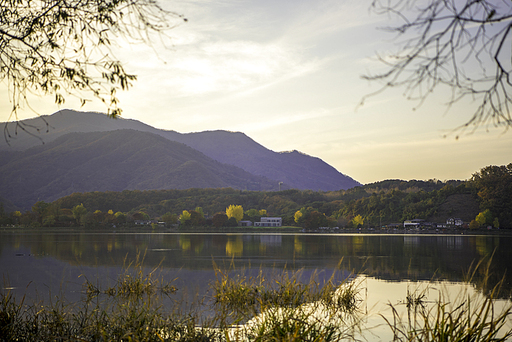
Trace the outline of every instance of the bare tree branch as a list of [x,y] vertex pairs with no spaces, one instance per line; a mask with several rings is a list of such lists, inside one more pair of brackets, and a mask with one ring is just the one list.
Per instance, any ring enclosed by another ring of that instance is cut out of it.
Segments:
[[383,82],[383,86],[376,91],[364,97],[362,103],[370,96],[376,95],[388,88],[397,87],[405,88],[404,93],[408,99],[416,100],[420,106],[439,85],[451,86],[452,92],[448,105],[450,107],[467,96],[477,100],[481,103],[475,111],[459,129],[463,130],[472,125],[475,129],[483,125],[493,125],[507,130],[512,127],[512,117],[510,112],[512,84],[511,76],[512,68],[511,56],[512,34],[512,1],[470,0],[430,0],[426,1],[404,0],[374,0],[371,7],[376,13],[392,15],[404,23],[385,29],[404,39],[397,53],[379,58],[387,67],[386,71],[373,75],[363,75],[364,79]]

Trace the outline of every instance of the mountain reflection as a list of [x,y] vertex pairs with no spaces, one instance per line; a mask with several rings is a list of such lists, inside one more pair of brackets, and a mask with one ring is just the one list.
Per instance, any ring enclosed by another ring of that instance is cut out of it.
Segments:
[[[491,266],[491,283],[487,286],[493,286],[505,274],[505,294],[510,294],[511,284],[510,272],[506,272],[512,255],[511,237],[495,236],[440,235],[334,235],[280,234],[183,234],[157,233],[123,233],[80,231],[17,231],[0,233],[0,269],[4,272],[6,262],[16,262],[17,258],[7,257],[22,251],[35,258],[53,258],[64,262],[71,267],[121,267],[140,254],[144,255],[144,265],[150,267],[160,266],[166,269],[178,269],[196,271],[212,271],[214,262],[221,267],[232,267],[306,269],[335,269],[339,266],[342,270],[360,272],[383,280],[394,281],[439,279],[457,282],[463,280],[466,273],[472,265],[493,255]],[[478,272],[473,281],[476,286],[485,274]]]

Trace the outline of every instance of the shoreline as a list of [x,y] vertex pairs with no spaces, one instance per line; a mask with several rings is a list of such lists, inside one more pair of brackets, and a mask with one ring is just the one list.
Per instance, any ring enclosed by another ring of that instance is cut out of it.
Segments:
[[145,233],[200,234],[294,234],[307,235],[311,234],[318,235],[466,235],[512,236],[512,229],[480,229],[476,230],[458,229],[408,229],[350,228],[306,230],[300,227],[289,226],[279,227],[229,227],[212,229],[211,227],[166,228],[162,227],[153,228],[152,227],[119,227],[115,228],[95,227],[0,227],[0,232],[32,232],[36,231],[43,232],[63,232],[70,231],[77,232],[119,234],[128,233]]

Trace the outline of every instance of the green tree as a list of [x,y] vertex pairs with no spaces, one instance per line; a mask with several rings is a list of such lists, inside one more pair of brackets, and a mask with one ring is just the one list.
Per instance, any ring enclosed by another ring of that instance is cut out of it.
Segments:
[[19,211],[14,211],[12,215],[14,220],[14,223],[18,225],[20,224],[20,219],[22,215],[23,214]]
[[87,209],[85,208],[83,204],[79,204],[81,205],[76,205],[72,210],[73,216],[75,219],[77,224],[82,224],[82,219],[85,215],[87,213]]
[[64,208],[59,211],[59,216],[58,221],[68,226],[73,224],[74,219],[73,215],[72,210],[67,208]]
[[104,221],[109,224],[113,222],[115,217],[114,218],[114,213],[112,209],[108,210],[106,214],[104,214]]
[[40,95],[53,95],[57,104],[64,103],[66,95],[78,96],[83,104],[92,96],[99,99],[108,106],[108,113],[114,117],[121,113],[116,96],[117,89],[127,90],[136,76],[126,72],[121,62],[115,58],[111,49],[111,43],[119,38],[123,38],[129,42],[140,42],[149,43],[154,33],[162,35],[176,25],[176,19],[183,20],[181,16],[163,9],[153,0],[47,0],[43,2],[31,0],[0,0],[0,81],[6,81],[9,87],[13,114],[17,117],[17,110],[28,101],[26,95],[30,92]]
[[169,212],[168,212],[163,215],[162,214],[161,220],[167,224],[167,225],[176,224],[178,220],[178,219],[177,215],[173,214]]
[[[488,166],[473,174],[470,182],[474,186],[481,201],[480,205],[481,209],[489,209],[504,227],[512,227],[512,162],[511,164],[500,166]],[[487,224],[493,224],[491,222]]]
[[133,220],[149,220],[150,218],[150,217],[147,213],[140,211],[133,213],[132,216]]
[[114,220],[117,224],[121,224],[126,222],[127,219],[126,214],[123,213],[118,211],[114,215]]
[[217,228],[223,227],[226,223],[228,220],[228,218],[226,214],[224,213],[217,213],[213,216],[212,220],[212,224]]
[[327,218],[324,214],[315,210],[309,212],[305,214],[303,219],[304,223],[304,228],[309,229],[317,229],[320,227],[325,227],[329,226]]
[[204,220],[204,215],[195,210],[191,210],[193,211],[190,211],[190,217],[189,224],[192,226],[197,227],[204,226],[206,222],[205,218]]
[[250,209],[246,211],[245,212],[245,213],[247,216],[253,218],[251,217],[256,217],[260,216],[259,211],[256,209]]
[[237,223],[241,220],[242,220],[244,212],[243,209],[244,208],[240,205],[231,205],[227,208],[226,209],[226,214],[228,218],[234,217]]
[[27,226],[34,225],[38,223],[36,214],[31,211],[28,211],[24,213],[20,219],[21,225]]
[[228,227],[237,227],[238,225],[238,223],[235,217],[231,217],[225,222],[225,226]]
[[32,211],[36,216],[37,224],[38,222],[41,226],[43,223],[43,221],[46,214],[46,212],[50,204],[43,201],[37,201],[32,207]]
[[512,117],[509,109],[512,103],[510,76],[512,69],[509,52],[512,35],[510,28],[512,13],[512,3],[508,1],[476,0],[430,0],[425,3],[418,3],[414,0],[373,0],[372,7],[377,13],[389,15],[400,23],[387,29],[399,35],[402,43],[397,52],[381,58],[386,67],[385,72],[365,76],[366,79],[382,81],[383,87],[375,92],[379,93],[386,88],[404,87],[406,98],[416,100],[421,104],[438,86],[451,88],[449,106],[466,98],[477,99],[480,104],[474,113],[462,127],[487,123],[510,128],[512,124]]
[[93,213],[89,212],[86,213],[86,214],[82,216],[81,220],[81,224],[85,226],[91,226],[95,224],[94,215]]
[[12,220],[7,214],[4,209],[3,203],[1,201],[0,204],[0,226],[4,225],[11,224]]
[[60,215],[60,207],[58,203],[47,203],[43,201],[39,201],[34,204],[32,208],[32,212],[34,213],[36,218],[36,222],[40,225],[47,226],[54,226],[57,220]]
[[199,207],[197,207],[193,210],[195,211],[201,215],[201,217],[205,218],[204,217],[205,215],[203,209],[204,208],[197,206]]
[[105,214],[100,210],[95,210],[93,214],[92,219],[95,224],[99,224],[103,222],[105,217]]
[[47,215],[43,218],[42,223],[42,225],[45,227],[50,227],[55,226],[56,220],[57,220],[55,216],[53,215]]
[[348,223],[348,220],[344,217],[341,216],[339,217],[335,220],[337,226],[338,225],[340,227],[346,227]]

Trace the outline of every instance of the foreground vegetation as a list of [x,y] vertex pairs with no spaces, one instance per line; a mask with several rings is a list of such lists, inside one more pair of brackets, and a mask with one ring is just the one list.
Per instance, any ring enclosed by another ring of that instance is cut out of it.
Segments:
[[[83,301],[67,304],[63,298],[46,303],[26,303],[24,299],[15,298],[8,292],[0,294],[0,341],[239,341],[330,341],[371,339],[371,327],[365,326],[365,318],[368,313],[362,308],[365,300],[363,277],[350,276],[341,279],[333,274],[328,280],[320,281],[315,273],[305,282],[300,271],[292,273],[285,270],[271,275],[261,272],[252,276],[243,270],[222,270],[215,266],[217,277],[211,285],[211,296],[199,299],[196,304],[184,306],[178,301],[171,301],[172,305],[161,305],[163,298],[174,298],[179,289],[159,278],[157,267],[145,275],[141,262],[135,261],[133,265],[128,265],[114,286],[102,288],[85,278],[83,286]],[[428,298],[428,289],[408,291],[401,303],[390,303],[391,318],[382,314],[382,320],[386,323],[394,341],[505,341],[512,338],[512,302],[507,300],[498,305],[496,299],[501,289],[500,282],[488,294],[465,291],[451,299],[447,291],[440,290],[437,298]],[[468,281],[483,267],[478,264],[468,276]]]

